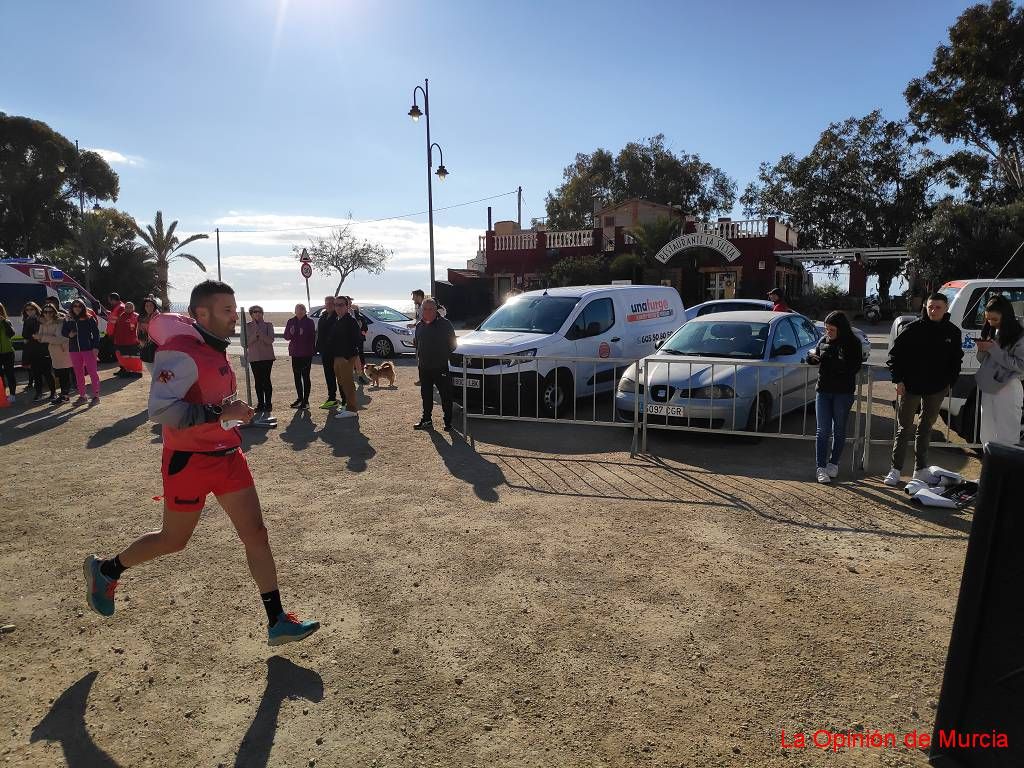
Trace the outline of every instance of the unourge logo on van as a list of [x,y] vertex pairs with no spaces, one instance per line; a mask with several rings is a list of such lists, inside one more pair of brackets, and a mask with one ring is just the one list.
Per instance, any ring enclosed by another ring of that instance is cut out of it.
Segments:
[[644,301],[631,304],[626,318],[627,322],[635,322],[662,317],[670,317],[673,313],[668,299],[649,299]]

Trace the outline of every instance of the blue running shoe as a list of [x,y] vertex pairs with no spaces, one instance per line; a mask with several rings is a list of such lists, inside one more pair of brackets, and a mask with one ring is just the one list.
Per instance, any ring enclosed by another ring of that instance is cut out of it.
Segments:
[[316,621],[300,621],[295,614],[282,612],[278,617],[277,621],[268,631],[268,645],[275,646],[303,640],[318,630],[321,625]]
[[87,601],[91,609],[103,616],[108,617],[113,615],[115,610],[114,595],[119,581],[109,579],[100,572],[101,559],[94,555],[89,555],[84,562],[84,572],[87,590]]

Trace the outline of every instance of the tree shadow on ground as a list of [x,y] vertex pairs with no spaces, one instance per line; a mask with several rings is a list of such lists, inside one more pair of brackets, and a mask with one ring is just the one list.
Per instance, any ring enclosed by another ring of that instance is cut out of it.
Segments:
[[309,409],[304,408],[296,410],[289,424],[280,434],[281,440],[291,446],[294,451],[304,450],[316,437],[316,426],[313,421]]
[[343,420],[336,420],[332,414],[318,433],[320,439],[331,446],[335,457],[347,457],[346,468],[353,472],[362,472],[367,469],[368,461],[376,455],[376,451],[370,443],[368,438],[361,432],[358,418]]
[[451,443],[444,439],[443,434],[431,429],[426,431],[449,472],[455,477],[471,485],[477,497],[484,501],[491,502],[498,502],[497,486],[506,484],[506,479],[498,465],[486,459],[469,445],[461,434],[454,432],[446,433],[451,435]]
[[305,699],[312,702],[320,702],[325,694],[322,677],[313,670],[301,667],[280,656],[274,656],[267,660],[267,684],[255,716],[240,744],[235,761],[236,768],[262,768],[268,765],[282,704],[286,699]]
[[94,742],[86,727],[85,714],[89,692],[99,672],[92,671],[68,688],[53,704],[47,714],[32,730],[29,742],[54,741],[61,745],[66,763],[71,768],[117,768],[118,764]]
[[148,421],[148,408],[135,415],[123,418],[116,422],[100,429],[87,441],[86,447],[92,449],[104,446],[116,439],[124,437],[130,434]]

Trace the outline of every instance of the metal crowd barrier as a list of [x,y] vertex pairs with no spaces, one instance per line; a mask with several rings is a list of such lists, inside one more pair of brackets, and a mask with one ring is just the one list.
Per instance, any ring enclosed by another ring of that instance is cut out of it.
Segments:
[[[983,447],[980,438],[980,425],[981,421],[980,408],[981,401],[980,394],[975,389],[975,397],[966,399],[959,412],[962,421],[965,409],[969,409],[972,427],[970,438],[957,441],[951,439],[953,417],[952,406],[953,397],[951,391],[947,393],[940,410],[939,417],[932,429],[933,431],[944,421],[943,439],[939,441],[932,440],[929,447],[974,449],[979,450]],[[891,450],[895,441],[896,432],[899,428],[899,404],[898,399],[891,400],[893,428],[890,434],[884,438],[873,438],[873,409],[875,402],[875,387],[877,383],[872,375],[867,382],[867,399],[865,429],[861,467],[869,466],[872,445],[884,446]],[[868,369],[869,373],[874,370],[887,370],[882,366],[871,366],[865,365],[863,369]],[[908,450],[912,450],[915,434],[911,434],[907,439]],[[974,374],[978,369],[964,369],[962,374]],[[916,431],[916,414],[915,423],[911,428]],[[943,421],[942,413],[946,415]]]
[[[654,398],[650,378],[650,364],[634,377],[632,389],[632,413],[622,414],[615,403],[621,374],[640,360],[624,358],[504,356],[465,356],[453,371],[462,411],[463,433],[472,441],[469,419],[578,424],[632,429],[631,456],[648,453],[648,431],[659,430],[812,441],[816,439],[816,419],[807,417],[817,380],[817,367],[808,364],[738,360],[734,362],[658,359],[670,370],[659,381],[673,382],[672,368],[685,367],[685,380],[692,380],[694,367],[709,369],[707,383],[687,391],[731,384],[732,397],[716,397],[712,388],[709,413],[695,416],[695,407],[669,404],[675,392]],[[876,372],[886,368],[864,364],[858,376],[853,409],[849,418],[846,441],[852,471],[869,466],[872,446],[885,445],[891,449],[898,426],[898,410],[893,410],[893,432],[884,438],[875,436]],[[980,397],[963,407],[974,407],[974,433],[970,442],[951,440],[952,395],[948,393],[939,420],[946,414],[943,440],[930,443],[932,447],[979,448]],[[548,414],[542,406],[542,387],[553,371],[571,374],[572,390],[564,402]],[[767,392],[779,402],[762,422],[762,412],[748,395],[750,389],[755,393]],[[575,398],[576,381],[581,375],[596,383],[602,373],[610,385]],[[800,430],[784,431],[799,414]],[[784,370],[781,379],[768,372],[777,369]],[[717,402],[731,402],[722,409]],[[723,369],[732,373],[718,376]]]

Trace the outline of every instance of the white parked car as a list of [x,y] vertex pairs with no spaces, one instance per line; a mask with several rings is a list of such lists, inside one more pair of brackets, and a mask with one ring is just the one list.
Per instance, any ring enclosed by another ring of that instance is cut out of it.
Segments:
[[[687,321],[710,314],[727,312],[766,310],[770,311],[773,305],[771,301],[754,299],[723,299],[719,300],[711,300],[691,307],[686,310]],[[853,326],[852,331],[861,343],[862,351],[862,361],[867,361],[870,355],[871,343],[867,333]],[[824,322],[819,320],[815,324],[822,334],[824,333]]]
[[[414,329],[406,327],[414,321],[411,317],[393,308],[382,305],[361,305],[357,303],[368,324],[367,335],[364,344],[364,353],[377,355],[378,357],[387,358],[402,354],[410,354],[415,352],[413,343]],[[325,308],[321,305],[309,312],[314,321],[319,319]]]
[[[619,382],[614,403],[618,418],[632,420],[637,410],[657,422],[715,429],[761,431],[774,419],[814,402],[818,370],[803,363],[808,353],[817,345],[821,333],[811,320],[799,314],[760,310],[725,313],[709,313],[689,321],[661,346],[657,353],[627,368]],[[761,363],[777,363],[786,365],[765,365]]]

